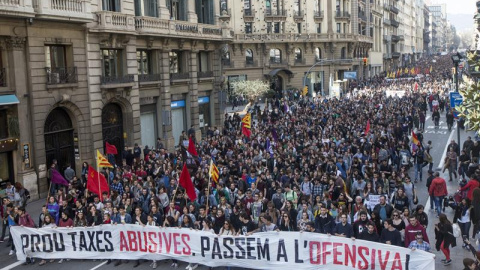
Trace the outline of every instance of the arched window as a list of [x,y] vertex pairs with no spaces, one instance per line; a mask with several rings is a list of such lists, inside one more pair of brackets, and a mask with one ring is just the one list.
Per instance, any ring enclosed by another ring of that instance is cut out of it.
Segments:
[[321,59],[322,59],[322,54],[321,49],[317,47],[316,49],[315,47],[315,60],[318,61]]
[[341,52],[341,59],[346,59],[346,48],[344,47],[342,47]]
[[231,52],[227,51],[222,55],[222,64],[225,66],[230,66],[231,64],[230,57],[230,53]]
[[270,52],[270,63],[275,63],[280,64],[282,61],[282,54],[280,50],[278,49],[271,49]]
[[294,52],[295,54],[295,63],[301,63],[303,58],[302,54],[302,50],[299,48],[295,48]]
[[246,64],[248,65],[252,65],[254,63],[253,52],[251,49],[247,49],[245,52],[245,56]]

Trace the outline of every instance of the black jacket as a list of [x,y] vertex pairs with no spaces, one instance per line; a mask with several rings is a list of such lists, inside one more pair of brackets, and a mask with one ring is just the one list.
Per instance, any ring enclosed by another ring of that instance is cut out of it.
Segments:
[[367,229],[364,229],[360,235],[359,235],[358,239],[369,241],[375,242],[379,242],[379,235],[375,232],[374,232],[371,234],[369,233]]
[[333,230],[336,225],[334,218],[329,214],[327,214],[325,218],[322,218],[321,215],[319,215],[315,218],[315,222],[314,227],[315,225],[315,231],[319,233],[326,234],[332,234]]

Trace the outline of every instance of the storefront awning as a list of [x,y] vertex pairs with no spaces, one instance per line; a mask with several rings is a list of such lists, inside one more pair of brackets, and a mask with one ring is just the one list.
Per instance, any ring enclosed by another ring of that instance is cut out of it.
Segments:
[[280,72],[283,71],[288,75],[293,75],[293,74],[290,70],[286,69],[275,69],[271,71],[270,71],[268,75],[271,77],[275,76],[276,75]]
[[10,105],[19,104],[19,101],[16,95],[0,95],[0,105]]

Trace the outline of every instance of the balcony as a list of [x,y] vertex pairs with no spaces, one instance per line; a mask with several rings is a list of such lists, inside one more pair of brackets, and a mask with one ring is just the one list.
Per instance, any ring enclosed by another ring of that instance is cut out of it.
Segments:
[[283,34],[277,33],[271,33],[267,34],[236,34],[234,37],[234,41],[249,43],[260,43],[269,42],[273,43],[298,42],[305,42],[312,41],[325,42],[332,39],[351,39],[353,35],[349,34],[344,34],[334,33],[332,34],[320,33],[303,34],[293,33]]
[[116,12],[108,11],[100,11],[95,13],[97,18],[97,26],[91,28],[90,31],[94,31],[99,32],[97,31],[114,32],[124,32],[122,33],[128,32],[135,33],[135,18],[133,15]]
[[33,6],[32,0],[0,0],[0,15],[4,16],[25,17],[31,18],[35,17],[35,12]]
[[392,55],[392,58],[400,58],[401,54],[400,52],[394,52],[390,55]]
[[396,7],[392,5],[390,5],[390,11],[394,13],[395,14],[399,14],[399,9]]
[[247,22],[253,22],[255,18],[256,12],[255,10],[249,9],[245,9],[244,11],[243,9],[243,13],[244,21]]
[[6,69],[4,68],[0,68],[0,87],[5,87],[7,86],[7,82]]
[[198,72],[197,75],[198,79],[201,80],[203,79],[204,80],[212,79],[213,81],[214,77],[214,72],[212,71],[206,71],[202,72]]
[[159,74],[138,74],[138,81],[140,85],[145,85],[155,83],[159,83],[161,80],[161,75]]
[[43,19],[49,19],[66,21],[70,22],[85,23],[93,21],[94,18],[91,12],[91,1],[81,0],[33,0],[34,5],[34,9],[37,14],[36,17]]
[[258,61],[256,60],[246,60],[245,65],[246,68],[251,67],[258,67]]
[[190,79],[189,73],[170,73],[170,81],[172,82],[189,81]]
[[391,25],[396,28],[400,27],[399,26],[399,22],[394,19],[391,20]]
[[76,84],[78,81],[78,76],[77,69],[76,67],[56,68],[48,68],[48,67],[44,69],[46,69],[47,77],[47,85],[57,85],[57,86],[65,84]]
[[272,67],[277,67],[288,66],[288,62],[284,60],[272,59],[269,60],[269,65]]
[[350,14],[348,12],[344,11],[337,11],[335,14],[335,18],[338,20],[346,20],[344,19],[349,20],[350,18]]
[[384,18],[384,24],[387,25],[391,25],[391,20]]
[[314,19],[315,21],[319,21],[323,20],[324,16],[324,11],[314,11]]
[[265,12],[265,19],[268,20],[285,20],[287,16],[287,14],[286,10],[268,9],[266,9]]
[[393,42],[395,43],[400,41],[400,39],[398,35],[392,35],[392,39],[391,37],[392,41]]
[[235,62],[230,60],[230,59],[222,59],[222,61],[221,62],[223,67],[226,68],[233,68],[235,67],[234,63]]
[[294,19],[297,20],[303,20],[304,18],[304,12],[302,11],[294,11]]
[[113,75],[111,76],[101,76],[100,80],[101,84],[101,88],[116,88],[133,87],[135,82],[134,75]]
[[137,34],[140,34],[153,36],[176,37],[180,37],[210,40],[224,40],[224,32],[230,29],[223,29],[214,25],[192,23],[184,21],[166,20],[154,17],[143,17],[139,16],[137,17],[133,17],[134,23],[134,28]]
[[306,59],[295,59],[294,61],[294,65],[297,66],[306,65]]
[[385,53],[383,55],[383,59],[391,59],[392,58],[391,54]]

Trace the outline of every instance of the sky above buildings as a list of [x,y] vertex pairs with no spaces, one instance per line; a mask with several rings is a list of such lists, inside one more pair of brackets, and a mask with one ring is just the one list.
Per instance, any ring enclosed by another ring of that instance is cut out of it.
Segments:
[[461,32],[473,28],[473,16],[476,11],[476,0],[429,0],[431,1],[425,0],[426,3],[430,2],[430,4],[446,4],[447,15],[447,19],[454,25],[458,32]]

